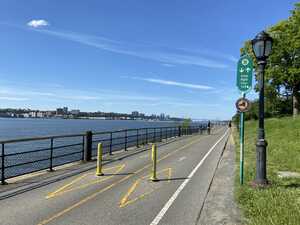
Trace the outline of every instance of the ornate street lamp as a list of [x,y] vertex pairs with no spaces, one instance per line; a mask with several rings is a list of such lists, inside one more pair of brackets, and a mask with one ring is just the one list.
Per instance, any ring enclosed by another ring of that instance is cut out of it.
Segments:
[[258,71],[259,78],[258,76],[259,86],[259,120],[258,139],[256,145],[256,177],[255,181],[254,181],[256,185],[265,185],[269,182],[267,181],[266,166],[266,153],[267,141],[265,140],[264,121],[264,72],[267,61],[266,61],[268,57],[271,53],[273,40],[266,32],[262,31],[252,40],[252,48],[255,56],[257,60],[258,67]]

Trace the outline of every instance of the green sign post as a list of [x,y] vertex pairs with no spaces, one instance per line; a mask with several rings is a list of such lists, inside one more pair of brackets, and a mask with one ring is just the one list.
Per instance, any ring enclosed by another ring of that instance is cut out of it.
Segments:
[[[246,54],[239,59],[237,67],[237,82],[236,84],[239,90],[242,94],[242,97],[245,98],[247,92],[248,93],[252,88],[252,82],[253,66],[253,62],[250,56]],[[244,176],[244,112],[240,112],[240,182],[241,186],[243,184]]]

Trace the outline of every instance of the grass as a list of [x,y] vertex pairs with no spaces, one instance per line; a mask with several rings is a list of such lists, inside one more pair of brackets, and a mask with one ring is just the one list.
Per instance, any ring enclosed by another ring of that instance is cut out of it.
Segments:
[[257,121],[246,121],[245,126],[245,178],[243,187],[239,183],[239,137],[238,130],[234,129],[234,137],[236,145],[236,157],[237,169],[235,185],[235,196],[244,216],[246,224],[253,225],[300,225],[300,178],[280,178],[276,175],[278,171],[287,171],[300,172],[300,117],[294,119],[290,117],[276,119],[267,119],[265,124],[266,132],[266,139],[268,143],[267,152],[267,175],[271,185],[266,188],[253,188],[250,184],[255,178],[255,164],[256,160],[255,145],[257,134]]

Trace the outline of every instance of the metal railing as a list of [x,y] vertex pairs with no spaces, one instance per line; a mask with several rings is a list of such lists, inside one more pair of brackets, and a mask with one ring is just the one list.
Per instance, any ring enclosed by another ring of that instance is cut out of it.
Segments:
[[112,154],[116,151],[123,150],[127,151],[129,148],[136,147],[150,143],[159,142],[174,137],[185,135],[190,135],[196,133],[201,133],[208,128],[204,124],[199,126],[181,127],[157,127],[133,129],[128,129],[115,131],[95,132],[88,131],[83,134],[51,136],[28,138],[0,141],[1,148],[0,161],[0,170],[1,184],[6,184],[6,179],[24,175],[30,173],[48,169],[50,172],[55,167],[65,164],[78,161],[82,161],[86,162],[91,160],[97,154],[97,145],[100,141],[103,145],[103,154]]

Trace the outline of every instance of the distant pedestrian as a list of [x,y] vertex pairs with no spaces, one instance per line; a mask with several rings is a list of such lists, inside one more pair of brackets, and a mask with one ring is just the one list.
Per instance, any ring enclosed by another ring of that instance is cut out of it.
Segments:
[[231,121],[229,121],[228,126],[230,129],[231,127]]
[[211,132],[211,122],[209,120],[207,126],[207,132],[209,136]]

